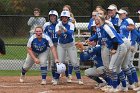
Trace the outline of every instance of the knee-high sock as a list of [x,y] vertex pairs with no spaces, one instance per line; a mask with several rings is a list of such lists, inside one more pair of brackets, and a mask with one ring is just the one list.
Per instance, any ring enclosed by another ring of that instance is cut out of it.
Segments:
[[137,83],[138,82],[138,78],[137,74],[136,69],[137,68],[134,67],[130,68],[130,69],[132,73],[132,78],[135,80],[133,81]]
[[73,67],[71,63],[71,61],[68,65],[68,74],[72,74]]
[[57,67],[56,69],[56,64],[54,63],[51,68],[52,69],[52,73],[53,79],[55,79],[55,75],[56,71]]
[[68,77],[68,64],[65,64],[66,66],[65,76]]
[[60,76],[61,75],[56,72],[55,75],[55,79],[58,80]]
[[111,78],[107,75],[109,74],[105,74],[105,73],[101,75],[100,76],[106,81],[107,85],[111,86],[112,85],[111,80]]
[[42,79],[46,79],[47,73],[47,66],[45,67],[41,67],[40,66],[41,70]]
[[124,72],[128,79],[130,85],[132,85],[134,83],[134,79],[132,78],[132,74],[130,69],[128,67],[127,69],[123,69]]
[[117,88],[118,84],[118,80],[117,82],[118,78],[117,73],[115,72],[111,72],[111,74],[112,84],[113,88]]
[[118,75],[118,77],[121,82],[123,87],[126,87],[126,84],[125,75],[123,71],[121,71]]
[[81,75],[79,66],[75,67],[74,66],[74,70],[76,74],[77,79],[81,79]]
[[22,72],[21,70],[22,75],[25,75],[27,71],[28,70],[25,70],[22,66]]

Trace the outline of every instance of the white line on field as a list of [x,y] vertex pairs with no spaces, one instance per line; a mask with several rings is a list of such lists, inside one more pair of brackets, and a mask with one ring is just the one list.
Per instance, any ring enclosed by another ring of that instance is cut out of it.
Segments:
[[51,90],[47,90],[49,91],[37,92],[40,93],[50,93],[54,91]]
[[18,87],[32,87],[30,86],[12,86],[4,85],[0,85],[0,87],[7,88],[12,88],[15,87],[13,88]]

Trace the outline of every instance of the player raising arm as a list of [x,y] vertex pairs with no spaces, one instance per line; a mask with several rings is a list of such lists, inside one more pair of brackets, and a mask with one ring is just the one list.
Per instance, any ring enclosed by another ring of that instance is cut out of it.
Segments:
[[[75,46],[74,35],[74,27],[73,23],[69,22],[70,15],[69,11],[62,11],[61,14],[61,20],[56,26],[56,32],[58,36],[58,44],[57,48],[59,61],[64,63],[65,62],[66,52],[68,53],[68,57],[69,57],[73,67],[74,67],[74,70],[76,74],[78,81],[79,84],[83,84],[83,82],[81,80],[81,76],[80,72],[79,63],[77,60],[77,50]],[[68,80],[68,71],[66,71],[67,82],[72,82]],[[56,79],[56,82],[53,84],[57,84],[58,83],[59,75]],[[67,67],[67,63],[65,63],[66,65]]]

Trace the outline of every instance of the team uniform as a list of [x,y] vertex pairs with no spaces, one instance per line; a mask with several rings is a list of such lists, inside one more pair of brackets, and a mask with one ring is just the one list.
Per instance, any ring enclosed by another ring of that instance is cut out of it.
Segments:
[[86,69],[85,71],[85,75],[94,80],[98,83],[98,88],[102,87],[107,84],[103,82],[99,77],[100,77],[104,78],[108,85],[110,85],[110,83],[109,79],[106,75],[102,60],[101,55],[101,46],[100,45],[96,45],[94,48],[93,46],[88,48],[82,52],[80,54],[80,61],[82,62],[86,62],[90,60],[90,61],[94,63],[94,66],[91,68]]
[[124,18],[121,23],[120,28],[120,34],[124,36],[124,38],[128,41],[124,41],[126,42],[127,49],[127,53],[124,61],[122,65],[122,68],[126,75],[128,79],[130,85],[133,85],[134,82],[138,82],[136,71],[136,70],[133,64],[133,60],[132,62],[131,60],[133,56],[133,53],[131,48],[132,48],[134,45],[136,50],[137,48],[136,49],[137,45],[136,40],[138,33],[136,36],[136,32],[137,33],[135,29],[133,31],[129,31],[127,28],[127,27],[129,24],[133,24],[134,26],[134,23],[132,19],[128,18]]
[[92,25],[95,24],[95,20],[92,18],[91,18],[88,25],[88,30],[91,34],[92,35],[93,35],[93,31],[92,28],[93,30]]
[[[55,28],[58,22],[57,20],[58,16],[58,15],[57,11],[53,10],[52,9],[49,13],[49,22],[46,22],[43,27],[44,31],[44,33],[46,33],[51,39],[55,47],[57,48],[58,38],[56,33]],[[55,61],[51,52],[50,50],[49,55],[50,56],[48,56],[50,60],[50,62],[49,66],[51,66],[52,74],[53,75],[53,79],[55,79],[55,70],[56,72],[55,65]],[[53,23],[51,22],[50,17],[52,15],[56,16],[56,21]],[[53,83],[53,80],[52,81]]]
[[[49,55],[49,47],[52,47],[53,45],[53,43],[49,36],[45,35],[47,34],[42,34],[42,40],[40,41],[39,42],[38,37],[37,39],[35,34],[31,36],[27,44],[27,47],[32,49],[32,50],[34,54],[40,61],[40,67],[42,78],[42,80],[46,81],[47,70],[48,62],[47,56]],[[23,63],[22,71],[22,75],[25,76],[25,73],[33,66],[34,62],[30,55],[28,53],[27,55],[24,65]],[[23,82],[21,78],[20,81],[21,82]]]
[[118,14],[117,13],[114,17],[110,17],[109,21],[111,22],[118,33],[119,33],[119,27],[122,20],[120,19]]
[[[101,50],[101,54],[102,52],[103,51],[105,52],[101,55],[104,55],[105,54],[109,56],[110,54],[108,50],[110,50],[115,49],[116,51],[116,53],[110,56],[110,59],[108,56],[108,62],[105,60],[103,59],[106,57],[102,58],[104,65],[105,66],[110,70],[110,71],[112,82],[113,89],[108,90],[111,91],[112,91],[112,90],[117,88],[118,84],[117,83],[118,77],[122,83],[122,86],[125,87],[126,87],[126,83],[124,74],[121,69],[121,65],[125,56],[127,49],[126,51],[126,46],[125,46],[123,41],[119,35],[118,35],[117,31],[113,28],[106,24],[103,24],[99,29],[98,27],[97,34],[98,32],[98,37],[96,36],[91,37],[90,40],[94,40],[92,39],[98,38],[99,45],[100,43],[103,49],[105,48],[103,48],[105,45],[106,49],[104,50]],[[104,63],[104,61],[106,62],[108,63]],[[117,44],[118,46],[115,45]]]
[[[70,62],[71,62],[75,72],[76,72],[77,79],[79,80],[79,84],[83,84],[82,80],[81,82],[81,77],[80,72],[79,63],[77,59],[77,50],[75,45],[74,36],[74,24],[68,21],[66,24],[62,24],[64,23],[61,21],[56,25],[56,32],[58,36],[58,44],[57,49],[59,61],[66,64],[68,63],[65,63],[66,52],[67,52],[69,59],[70,57]],[[70,16],[69,12],[67,11],[62,11],[61,16],[62,17],[64,16],[69,18]],[[58,32],[61,28],[62,29],[62,28],[66,30],[66,32],[62,32],[64,31],[62,30],[61,29],[61,34],[58,34]],[[68,77],[68,71],[66,71],[66,77]],[[59,75],[56,79],[57,80],[59,79]]]

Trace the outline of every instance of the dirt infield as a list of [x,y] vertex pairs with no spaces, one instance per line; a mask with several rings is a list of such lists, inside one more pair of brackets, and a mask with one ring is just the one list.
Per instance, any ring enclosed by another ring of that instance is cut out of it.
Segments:
[[[60,84],[55,86],[52,85],[51,80],[51,76],[47,77],[47,85],[40,85],[40,78],[42,77],[38,76],[26,76],[26,80],[25,83],[19,83],[19,77],[15,76],[9,76],[11,77],[6,76],[2,76],[1,78],[0,76],[0,93],[103,93],[101,90],[95,89],[94,90],[95,84],[96,83],[92,80],[91,80],[84,76],[83,78],[84,84],[85,85],[78,85],[78,83],[77,83],[75,78],[74,78],[72,83],[66,83],[65,77],[62,77],[60,80]],[[128,91],[130,92],[126,92],[129,93],[136,93],[133,91]]]

